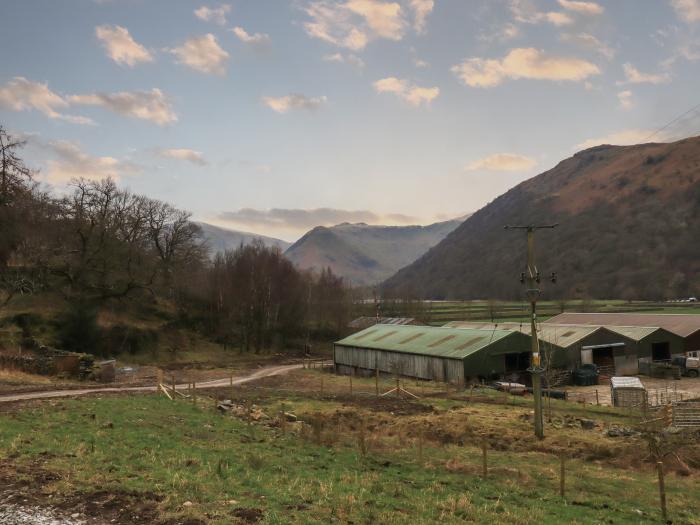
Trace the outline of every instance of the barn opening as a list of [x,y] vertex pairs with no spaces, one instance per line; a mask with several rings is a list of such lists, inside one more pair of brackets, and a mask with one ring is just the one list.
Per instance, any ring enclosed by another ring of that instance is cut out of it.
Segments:
[[663,361],[670,360],[671,358],[670,346],[668,342],[659,342],[652,344],[652,361]]
[[519,353],[511,353],[505,354],[505,373],[515,372],[519,372],[524,371],[528,369],[530,365],[530,352],[523,352]]

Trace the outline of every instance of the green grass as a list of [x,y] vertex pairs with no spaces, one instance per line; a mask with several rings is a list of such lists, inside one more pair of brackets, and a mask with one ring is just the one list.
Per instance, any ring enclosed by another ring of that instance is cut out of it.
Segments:
[[[48,489],[58,498],[77,492],[88,493],[96,489],[154,492],[164,497],[160,505],[162,515],[208,516],[207,521],[215,524],[236,523],[231,511],[236,508],[255,508],[264,511],[264,523],[477,523],[540,524],[581,523],[658,523],[657,492],[653,471],[623,470],[580,461],[569,460],[568,498],[563,499],[557,494],[559,459],[546,453],[489,452],[490,474],[486,481],[480,477],[481,453],[476,444],[425,447],[424,464],[418,461],[415,440],[389,450],[371,451],[365,459],[358,453],[354,435],[334,436],[338,443],[325,447],[282,430],[247,424],[231,417],[217,415],[210,407],[200,408],[154,396],[73,399],[0,416],[0,459],[4,465],[30,465],[41,459],[43,468],[61,475]],[[669,477],[667,481],[671,514],[675,523],[700,523],[694,510],[700,507],[696,479]],[[310,408],[331,411],[342,405],[331,400],[306,400],[294,396],[285,402],[292,409]],[[182,507],[187,500],[194,505]]]

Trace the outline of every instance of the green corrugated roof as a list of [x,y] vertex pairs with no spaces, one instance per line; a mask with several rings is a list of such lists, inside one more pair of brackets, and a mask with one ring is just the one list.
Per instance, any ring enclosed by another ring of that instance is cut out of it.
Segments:
[[613,326],[607,325],[604,327],[613,332],[617,333],[635,341],[639,341],[659,330],[659,327],[649,327],[627,326]]
[[[601,328],[597,326],[579,325],[545,324],[538,324],[538,339],[542,341],[561,348],[568,348]],[[469,329],[473,328],[486,329],[497,329],[518,331],[529,336],[531,329],[529,322],[522,323],[508,322],[499,323],[458,321],[454,321],[444,325],[447,327],[462,329]]]
[[514,335],[512,331],[499,330],[462,329],[439,327],[399,325],[375,325],[345,338],[335,343],[336,345],[357,347],[443,357],[455,359],[462,359],[489,345],[506,337]]

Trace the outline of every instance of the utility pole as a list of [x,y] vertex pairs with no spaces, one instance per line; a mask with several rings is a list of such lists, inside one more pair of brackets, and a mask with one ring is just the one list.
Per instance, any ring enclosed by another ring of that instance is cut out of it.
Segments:
[[[527,298],[530,303],[531,323],[531,361],[529,371],[531,371],[534,403],[534,432],[537,438],[543,439],[544,435],[541,377],[544,371],[541,361],[537,331],[536,303],[541,292],[539,288],[540,274],[536,267],[534,253],[534,235],[536,230],[543,229],[554,229],[558,224],[538,226],[531,225],[523,226],[505,226],[505,229],[514,229],[527,231],[527,272],[521,273],[520,282],[527,285],[526,294]],[[556,283],[556,273],[551,273],[551,282]]]

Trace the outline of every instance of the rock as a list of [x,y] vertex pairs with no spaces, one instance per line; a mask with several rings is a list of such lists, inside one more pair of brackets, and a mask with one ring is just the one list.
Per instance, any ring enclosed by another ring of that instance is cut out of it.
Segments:
[[194,504],[190,501],[185,501],[187,502],[184,502],[182,506],[185,507],[190,507]]
[[288,422],[296,422],[298,419],[296,415],[292,413],[288,412],[284,412],[283,415]]
[[590,419],[588,419],[582,418],[578,420],[582,429],[589,430],[594,429],[596,425],[595,421]]

